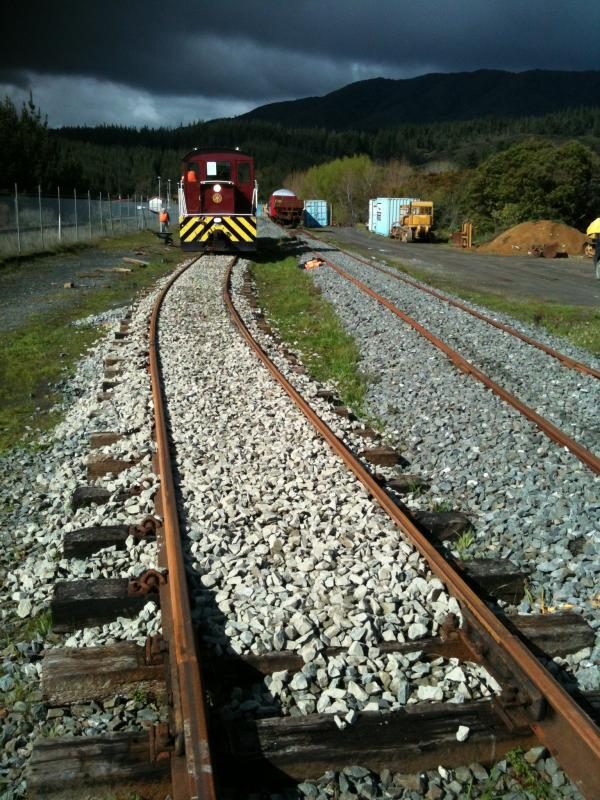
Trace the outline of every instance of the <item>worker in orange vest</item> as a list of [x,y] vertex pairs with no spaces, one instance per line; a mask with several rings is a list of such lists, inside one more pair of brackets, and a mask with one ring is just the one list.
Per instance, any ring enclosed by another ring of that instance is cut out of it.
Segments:
[[161,233],[167,233],[170,220],[169,214],[166,208],[162,208],[159,214],[160,230]]

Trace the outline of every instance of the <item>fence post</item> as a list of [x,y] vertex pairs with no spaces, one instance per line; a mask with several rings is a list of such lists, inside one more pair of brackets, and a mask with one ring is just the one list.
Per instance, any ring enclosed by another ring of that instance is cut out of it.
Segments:
[[61,208],[61,204],[60,187],[57,186],[58,210],[58,239],[60,243],[62,240],[62,231]]
[[38,188],[38,196],[39,212],[39,216],[41,239],[42,249],[45,249],[44,231],[43,224],[42,210],[41,193],[41,186],[39,183]]
[[18,191],[18,187],[16,181],[14,185],[15,189],[15,201],[14,199],[15,207],[16,224],[17,234],[17,247],[19,256],[21,253],[21,249],[20,226],[19,214]]
[[91,200],[91,194],[89,188],[88,191],[88,212],[89,234],[89,238],[92,239],[92,223]]
[[110,194],[108,194],[109,217],[110,221],[110,226],[111,234],[113,234],[114,230],[113,226],[112,207],[112,202]]
[[78,241],[78,227],[77,204],[77,191],[75,187],[73,191],[74,195],[74,209],[75,225],[76,241]]
[[122,223],[122,198],[120,194],[119,195],[119,228],[121,233],[123,228]]
[[102,192],[100,192],[99,195],[100,220],[100,223],[101,235],[105,234],[104,233],[103,217],[102,200]]

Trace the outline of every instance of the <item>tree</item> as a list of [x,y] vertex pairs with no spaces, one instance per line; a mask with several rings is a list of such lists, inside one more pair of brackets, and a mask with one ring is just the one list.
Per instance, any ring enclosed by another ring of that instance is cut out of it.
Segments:
[[600,204],[600,158],[587,146],[572,141],[558,146],[547,140],[532,139],[523,143],[517,144],[489,158],[475,170],[463,190],[460,203],[464,213],[471,217],[480,230],[489,231],[509,227],[528,220],[551,219],[581,228],[595,215]]
[[44,181],[49,172],[51,161],[51,150],[46,119],[42,119],[41,111],[36,107],[30,94],[29,102],[23,104],[20,114],[11,99],[7,96],[0,104],[0,191],[13,191],[15,181],[22,189],[32,190]]
[[322,165],[311,167],[301,179],[298,175],[293,176],[294,185],[302,198],[324,199],[331,203],[336,221],[342,224],[352,224],[357,221],[365,220],[368,207],[368,199],[373,196],[381,174],[381,168],[375,165],[366,154],[334,160]]

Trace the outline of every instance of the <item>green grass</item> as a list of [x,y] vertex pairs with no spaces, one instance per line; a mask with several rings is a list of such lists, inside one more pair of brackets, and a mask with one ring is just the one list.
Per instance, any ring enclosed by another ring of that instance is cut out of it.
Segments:
[[110,279],[110,285],[102,288],[77,290],[71,307],[35,315],[17,329],[0,334],[0,452],[19,443],[28,428],[46,430],[54,426],[60,419],[60,412],[52,407],[61,395],[55,384],[73,372],[76,363],[81,356],[102,334],[100,329],[74,327],[70,323],[77,319],[128,303],[144,288],[153,285],[158,278],[171,270],[183,258],[180,249],[164,247],[150,232],[141,232],[123,237],[101,241],[96,244],[104,250],[134,251],[142,247],[146,255],[141,258],[151,262],[146,268],[134,267],[131,273],[115,273]]
[[464,561],[469,557],[469,550],[474,542],[474,534],[472,530],[469,530],[460,535],[452,545],[452,549],[456,551],[460,559]]
[[[378,260],[388,266],[442,291],[449,292],[467,301],[496,312],[507,314],[518,320],[539,326],[552,333],[565,338],[573,344],[594,354],[600,354],[600,311],[591,307],[569,305],[550,302],[544,302],[503,295],[493,292],[474,291],[466,287],[456,280],[441,277],[428,271],[377,256]],[[355,252],[368,260],[372,259],[372,253],[366,249],[335,240],[335,238],[327,237],[326,241],[349,252]]]
[[[537,800],[551,800],[555,795],[551,785],[538,773],[536,769],[525,760],[523,748],[516,748],[506,753],[505,759],[508,767],[508,776],[515,781],[525,797],[531,797]],[[491,771],[488,782],[480,796],[481,800],[499,800],[515,790],[513,789],[498,788],[499,782],[505,777],[495,766]]]
[[307,273],[299,268],[297,257],[286,254],[287,243],[279,245],[274,242],[267,242],[252,265],[251,270],[257,285],[258,301],[270,323],[277,328],[280,336],[302,354],[302,360],[310,375],[320,382],[331,381],[335,383],[341,400],[359,414],[364,412],[363,406],[367,383],[358,366],[359,352],[351,336],[345,333],[330,304],[325,301]]

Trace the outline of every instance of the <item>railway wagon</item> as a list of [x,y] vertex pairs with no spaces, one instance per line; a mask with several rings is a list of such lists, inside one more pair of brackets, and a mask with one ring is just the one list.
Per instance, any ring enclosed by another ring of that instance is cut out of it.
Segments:
[[256,247],[256,212],[258,188],[254,176],[254,164],[252,156],[235,148],[195,148],[184,156],[182,163],[182,175],[179,187],[179,234],[182,249],[191,251],[222,252],[254,251]]
[[278,189],[270,196],[268,206],[268,212],[269,216],[272,220],[281,224],[294,226],[299,224],[302,219],[304,209],[303,202],[291,191],[287,189]]

